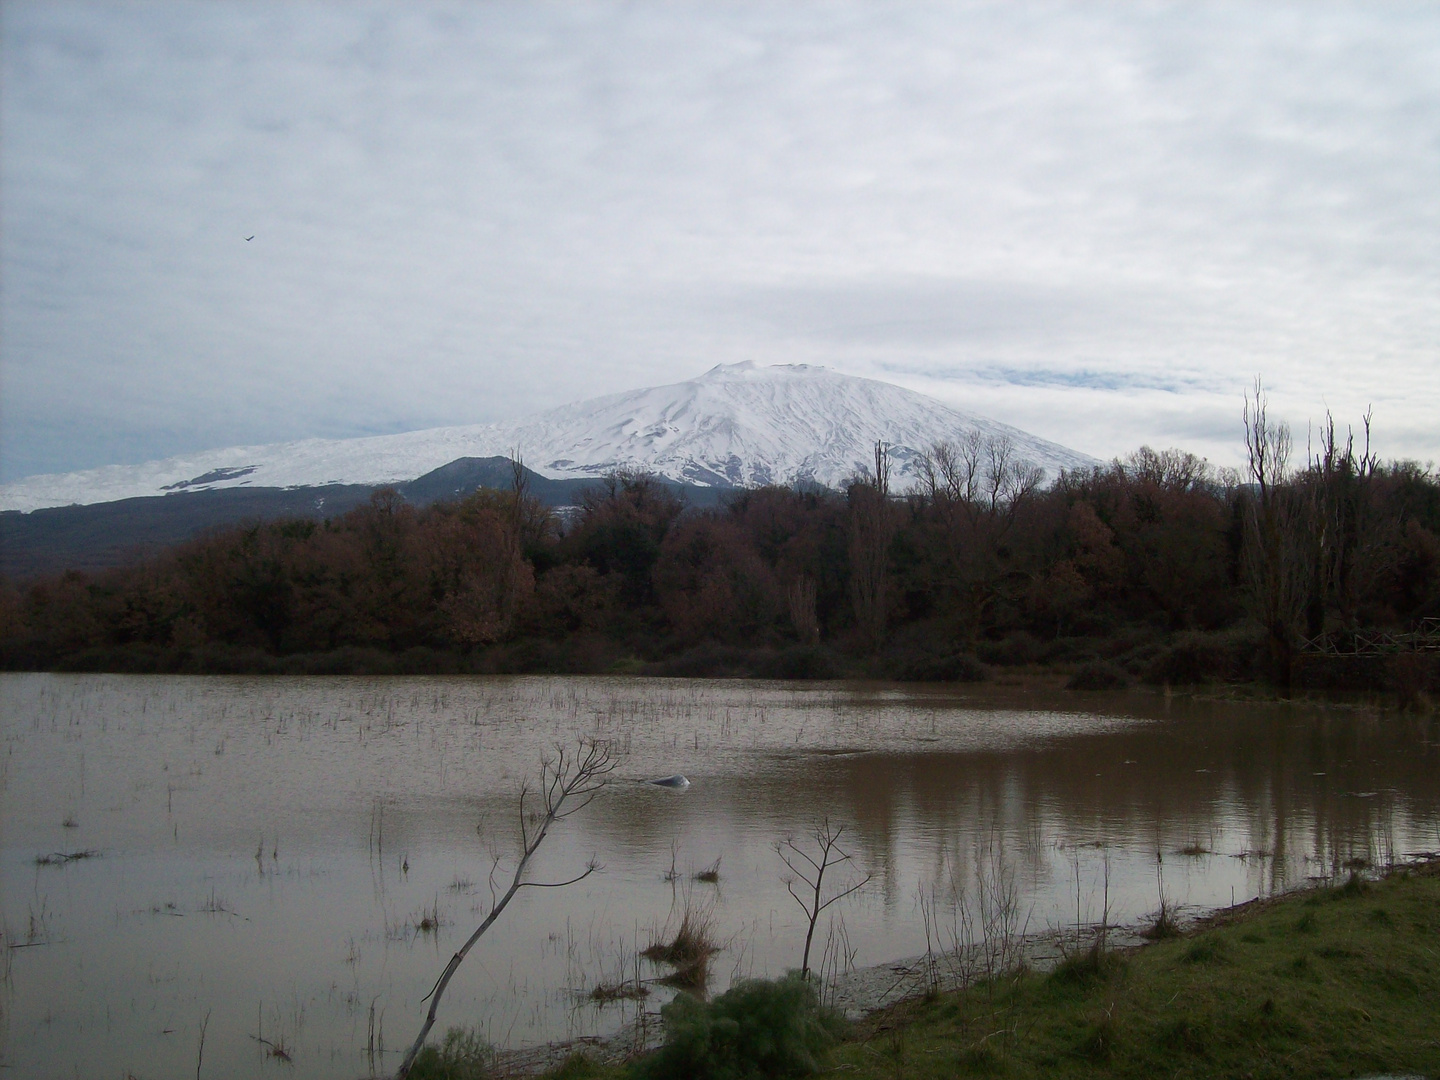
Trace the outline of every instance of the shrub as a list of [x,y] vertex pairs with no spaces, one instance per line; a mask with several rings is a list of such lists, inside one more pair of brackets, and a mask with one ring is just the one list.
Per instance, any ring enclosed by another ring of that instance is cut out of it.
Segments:
[[986,663],[1001,666],[1022,665],[1036,662],[1039,658],[1041,649],[1039,641],[1027,632],[1021,631],[1009,635],[1000,641],[982,641],[978,643],[976,651],[980,659]]
[[[1204,1022],[1185,1017],[1168,1020],[1160,1026],[1157,1032],[1158,1040],[1163,1047],[1197,1056],[1205,1056],[1213,1037],[1210,1027]],[[1267,1000],[1267,1004],[1271,1007],[1268,1011],[1273,1013],[1273,1001]]]
[[1225,949],[1224,940],[1211,938],[1191,945],[1181,956],[1181,962],[1187,964],[1199,964],[1216,962],[1224,959]]
[[1142,936],[1150,940],[1164,940],[1180,936],[1181,930],[1175,916],[1174,907],[1166,897],[1162,895],[1159,908],[1150,925],[1142,932]]
[[1246,677],[1250,672],[1254,656],[1258,652],[1256,641],[1244,635],[1219,633],[1213,634],[1194,632],[1179,635],[1170,646],[1156,654],[1150,661],[1145,672],[1145,681],[1157,684],[1192,685],[1211,680],[1228,680]]
[[1098,938],[1090,947],[1082,951],[1071,953],[1067,952],[1059,964],[1051,971],[1049,978],[1052,983],[1070,987],[1085,988],[1107,980],[1124,968],[1124,961],[1119,955],[1104,948]]
[[974,656],[966,653],[956,653],[947,655],[922,655],[901,662],[895,676],[902,681],[929,682],[978,682],[987,680],[990,675],[988,668]]
[[1103,690],[1122,689],[1129,685],[1129,680],[1124,671],[1111,663],[1100,661],[1095,661],[1081,666],[1067,682],[1067,689],[1078,690]]
[[1350,874],[1344,885],[1339,888],[1338,895],[1347,898],[1359,897],[1369,891],[1369,885],[1356,869],[1352,869]]
[[734,646],[708,641],[692,647],[681,653],[647,665],[643,670],[645,674],[672,677],[697,678],[721,678],[744,677],[750,675],[750,658],[746,651]]
[[704,1003],[682,993],[662,1009],[666,1035],[665,1046],[636,1064],[635,1075],[642,1080],[736,1080],[753,1077],[792,1077],[810,1075],[820,1070],[842,1027],[837,1015],[820,1007],[810,984],[795,975],[776,981],[741,981],[712,1002]]
[[1107,1062],[1114,1056],[1119,1038],[1118,1027],[1111,1012],[1107,1010],[1084,1030],[1080,1044],[1077,1048],[1078,1056],[1096,1063]]
[[781,650],[760,670],[767,677],[785,679],[833,679],[841,677],[842,671],[833,654],[822,646],[798,644]]
[[407,1080],[484,1080],[490,1073],[494,1057],[493,1048],[473,1031],[452,1027],[447,1031],[441,1046],[427,1045],[420,1051],[407,1075]]
[[1161,645],[1152,641],[1147,641],[1134,646],[1117,658],[1117,662],[1129,675],[1139,677],[1145,674],[1154,660],[1164,649]]
[[604,1074],[604,1068],[583,1051],[568,1055],[559,1065],[543,1073],[544,1080],[587,1080]]
[[670,942],[655,941],[640,954],[653,962],[670,964],[676,970],[659,981],[663,984],[680,988],[697,990],[703,988],[708,980],[710,958],[721,948],[712,937],[713,908],[709,906],[694,906],[687,892],[686,902],[679,926]]
[[1038,658],[1040,662],[1049,664],[1070,663],[1084,663],[1099,660],[1099,653],[1097,647],[1101,643],[1088,637],[1076,636],[1055,638],[1042,644],[1039,650]]

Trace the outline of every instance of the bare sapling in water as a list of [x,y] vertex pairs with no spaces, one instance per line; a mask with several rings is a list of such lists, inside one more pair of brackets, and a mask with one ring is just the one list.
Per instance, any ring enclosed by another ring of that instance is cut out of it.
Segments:
[[538,796],[542,808],[527,811],[527,799],[533,797],[528,784],[522,787],[519,798],[521,854],[509,887],[493,904],[488,915],[448,962],[429,995],[430,1006],[420,1033],[406,1054],[396,1074],[397,1080],[406,1078],[435,1022],[441,998],[452,977],[471,949],[493,924],[517,892],[524,887],[558,888],[573,884],[587,877],[600,867],[592,860],[578,876],[559,882],[533,882],[524,880],[530,861],[545,839],[552,825],[582,810],[607,783],[619,763],[611,742],[583,738],[575,748],[557,747],[555,756],[542,760]]
[[1165,890],[1163,876],[1163,857],[1158,850],[1156,856],[1156,875],[1159,908],[1150,926],[1143,932],[1143,936],[1152,940],[1159,940],[1179,936],[1180,929],[1176,919],[1174,903],[1170,899]]
[[[827,898],[823,898],[823,883],[827,871],[843,864],[853,864],[853,856],[841,848],[839,842],[846,827],[831,824],[827,818],[811,832],[809,839],[814,843],[814,855],[792,837],[776,843],[775,850],[793,876],[785,878],[786,889],[805,912],[808,922],[801,968],[801,978],[809,979],[808,962],[816,926],[821,913],[836,902],[856,892],[871,880],[872,874],[867,873],[857,881],[852,880]],[[803,896],[797,890],[797,880],[803,887]]]

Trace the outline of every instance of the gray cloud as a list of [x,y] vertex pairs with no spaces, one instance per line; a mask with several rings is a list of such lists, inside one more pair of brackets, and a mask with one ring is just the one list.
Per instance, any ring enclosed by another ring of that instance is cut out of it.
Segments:
[[1099,455],[1192,437],[1233,456],[1240,393],[1262,371],[1291,419],[1374,410],[1390,452],[1440,458],[1440,303],[1440,11],[1429,5],[755,5],[302,5],[245,3],[142,5],[12,3],[0,7],[0,189],[0,478],[306,435],[346,435],[503,418],[591,394],[689,376],[726,360],[807,361],[899,380]]
[[903,280],[896,282],[854,283],[828,287],[815,285],[744,291],[724,306],[732,317],[749,316],[779,334],[813,338],[829,346],[897,346],[974,345],[983,347],[1014,340],[1057,346],[1115,333],[1118,324],[1124,324],[1130,333],[1154,334],[1177,305],[1167,297],[1134,291],[1125,296],[1111,290],[992,280],[955,281]]

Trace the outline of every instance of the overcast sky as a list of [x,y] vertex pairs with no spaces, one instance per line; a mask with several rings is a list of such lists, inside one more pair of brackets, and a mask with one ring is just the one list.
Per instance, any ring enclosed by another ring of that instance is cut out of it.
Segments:
[[1242,396],[1257,374],[1270,386],[1272,411],[1300,429],[1329,410],[1353,422],[1372,404],[1380,452],[1440,461],[1440,5],[800,3],[420,4],[76,4],[8,2],[1,7],[0,479],[308,436],[340,437],[509,418],[587,396],[692,377],[720,362],[811,363],[900,383],[1100,457],[1176,444],[1228,465],[1239,460]]

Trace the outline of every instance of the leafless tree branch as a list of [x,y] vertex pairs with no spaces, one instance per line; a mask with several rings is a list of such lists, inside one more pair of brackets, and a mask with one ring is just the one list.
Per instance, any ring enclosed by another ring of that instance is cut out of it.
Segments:
[[[816,857],[806,851],[797,839],[790,837],[776,843],[775,849],[781,860],[794,876],[784,880],[787,891],[805,912],[808,923],[801,968],[802,978],[809,978],[809,957],[818,918],[825,909],[856,892],[871,880],[872,875],[867,873],[858,881],[851,882],[827,899],[823,899],[823,883],[827,871],[844,863],[853,863],[853,856],[841,848],[839,843],[846,827],[831,824],[828,817],[809,834],[815,846]],[[804,883],[806,894],[803,898],[795,889],[796,880]]]
[[542,794],[544,813],[537,816],[533,830],[527,821],[525,804],[530,785],[522,785],[519,801],[521,854],[508,890],[493,905],[487,916],[446,965],[429,995],[430,1005],[422,1029],[397,1070],[397,1080],[406,1077],[435,1022],[441,998],[450,980],[471,949],[493,924],[517,892],[524,887],[558,888],[582,880],[601,867],[592,859],[582,874],[569,881],[556,883],[525,882],[524,876],[531,860],[554,824],[583,808],[607,782],[619,763],[612,743],[584,738],[573,752],[563,746],[557,746],[555,756],[542,760],[540,780],[537,787]]

